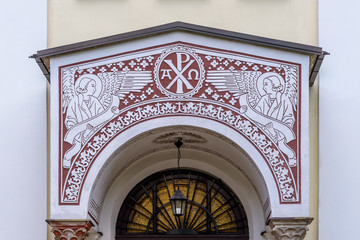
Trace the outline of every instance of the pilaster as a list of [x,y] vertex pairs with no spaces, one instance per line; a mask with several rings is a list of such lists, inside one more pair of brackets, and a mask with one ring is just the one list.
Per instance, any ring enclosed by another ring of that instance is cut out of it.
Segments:
[[[279,240],[303,240],[305,236],[307,231],[309,230],[308,226],[309,226],[313,219],[314,218],[272,218],[274,219],[270,219],[268,225],[266,234],[262,235],[266,238],[264,239],[270,240],[274,239]],[[275,238],[272,237],[274,236]]]

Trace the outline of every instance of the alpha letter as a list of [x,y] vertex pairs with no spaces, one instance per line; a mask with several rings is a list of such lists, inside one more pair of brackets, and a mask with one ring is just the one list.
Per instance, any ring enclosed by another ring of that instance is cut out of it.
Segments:
[[163,69],[161,70],[163,74],[162,75],[161,80],[162,80],[166,77],[170,79],[171,80],[172,79],[170,73],[172,70],[170,69]]

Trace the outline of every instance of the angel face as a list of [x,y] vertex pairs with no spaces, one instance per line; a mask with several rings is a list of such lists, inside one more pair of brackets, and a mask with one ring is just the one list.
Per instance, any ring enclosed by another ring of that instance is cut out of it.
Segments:
[[93,80],[91,80],[88,84],[86,90],[87,88],[87,90],[88,95],[92,95],[90,96],[94,95],[94,94],[96,90],[96,82]]
[[97,85],[95,80],[90,78],[83,78],[76,89],[76,92],[85,96],[93,96],[95,93],[97,89]]
[[268,78],[265,78],[263,82],[263,90],[264,90],[266,94],[270,94],[274,92],[274,89],[272,81]]
[[279,79],[275,76],[269,76],[263,80],[263,90],[264,90],[266,94],[274,94],[278,92],[281,92],[283,88],[283,85],[281,84]]

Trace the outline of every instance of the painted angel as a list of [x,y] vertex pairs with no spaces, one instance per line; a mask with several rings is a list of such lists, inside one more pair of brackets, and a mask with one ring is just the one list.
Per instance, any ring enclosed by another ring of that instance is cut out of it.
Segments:
[[219,72],[215,71],[209,73],[206,81],[211,83],[220,91],[228,91],[239,97],[240,109],[240,113],[245,115],[250,119],[256,122],[267,135],[277,144],[279,148],[288,158],[288,164],[292,167],[297,165],[295,153],[287,144],[296,138],[292,129],[295,122],[295,116],[297,96],[297,79],[296,68],[285,65],[283,65],[287,81],[285,82],[283,77],[277,73],[273,72],[264,73],[253,71],[223,71]]
[[74,73],[78,68],[72,68],[64,72],[63,83],[63,112],[65,115],[64,123],[67,129],[64,140],[72,145],[70,149],[65,152],[62,164],[64,168],[70,168],[73,157],[79,152],[86,141],[102,126],[120,112],[118,108],[121,100],[127,94],[131,92],[139,92],[147,83],[151,82],[151,73],[148,71],[129,71],[93,74],[85,74],[81,76],[74,83]]
[[[260,93],[261,97],[255,106],[255,110],[270,118],[280,121],[286,125],[292,130],[295,121],[294,110],[290,99],[288,95],[284,93],[285,87],[285,83],[283,78],[279,74],[275,73],[264,73],[258,80],[258,92]],[[294,151],[286,144],[289,142],[281,129],[275,127],[272,121],[270,121],[262,126],[263,130],[268,133],[271,137],[278,145],[280,150],[288,156],[290,166],[296,166],[296,157]]]

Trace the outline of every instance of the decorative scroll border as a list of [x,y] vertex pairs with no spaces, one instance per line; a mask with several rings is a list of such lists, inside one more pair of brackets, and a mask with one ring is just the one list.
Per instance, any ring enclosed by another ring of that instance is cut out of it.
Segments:
[[271,170],[279,191],[281,203],[295,203],[300,201],[300,194],[291,170],[284,157],[273,142],[251,121],[242,115],[238,110],[227,108],[215,102],[212,104],[194,101],[159,101],[127,109],[121,113],[98,131],[82,149],[77,156],[70,169],[70,173],[66,179],[64,187],[61,194],[61,204],[78,204],[81,195],[81,191],[84,181],[91,166],[97,156],[111,140],[124,130],[129,128],[140,122],[156,118],[170,116],[193,116],[211,119],[222,123],[236,130],[250,141],[267,160],[267,164]]

